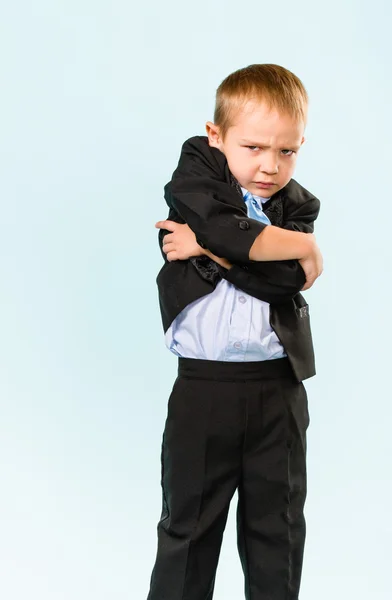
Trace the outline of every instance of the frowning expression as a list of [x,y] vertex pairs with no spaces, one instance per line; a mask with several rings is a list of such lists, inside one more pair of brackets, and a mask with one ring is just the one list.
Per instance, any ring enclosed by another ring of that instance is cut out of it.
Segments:
[[299,121],[287,114],[282,114],[264,102],[248,101],[237,113],[232,124],[227,131],[223,140],[218,126],[210,122],[206,123],[206,128],[209,140],[209,145],[219,148],[225,155],[231,172],[240,184],[254,195],[268,198],[281,189],[289,182],[293,175],[299,150],[304,141],[303,135],[305,127],[304,121]]

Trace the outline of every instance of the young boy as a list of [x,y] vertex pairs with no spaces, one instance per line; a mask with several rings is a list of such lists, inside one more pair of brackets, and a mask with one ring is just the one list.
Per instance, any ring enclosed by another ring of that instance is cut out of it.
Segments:
[[309,288],[322,271],[322,258],[313,235],[313,224],[319,213],[319,200],[292,179],[297,153],[304,140],[308,97],[300,80],[291,72],[277,65],[253,65],[229,75],[218,88],[213,122],[206,123],[207,137],[190,138],[183,146],[179,164],[164,191],[170,218],[155,225],[160,228],[159,239],[165,263],[157,278],[161,311],[167,346],[178,358],[178,375],[170,395],[162,445],[162,512],[158,527],[158,548],[147,600],[211,600],[223,534],[231,499],[238,489],[237,523],[238,548],[245,579],[246,600],[298,600],[305,539],[305,521],[303,511],[306,495],[306,432],[309,422],[307,395],[302,380],[315,374],[308,305],[299,292]]

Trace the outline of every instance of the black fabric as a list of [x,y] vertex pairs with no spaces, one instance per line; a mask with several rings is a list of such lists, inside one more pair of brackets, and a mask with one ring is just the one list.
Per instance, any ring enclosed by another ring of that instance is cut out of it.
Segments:
[[[171,180],[165,187],[165,198],[169,208],[168,219],[181,223],[187,222],[199,240],[217,255],[231,260],[233,267],[228,271],[207,257],[193,257],[185,261],[169,261],[162,250],[163,238],[169,231],[160,229],[158,236],[162,256],[165,262],[157,277],[159,300],[163,328],[165,333],[174,320],[186,306],[213,291],[222,277],[251,296],[270,303],[270,323],[284,347],[298,382],[315,375],[315,360],[310,327],[309,307],[300,292],[305,282],[304,272],[298,261],[249,261],[249,250],[257,236],[265,225],[247,217],[246,208],[240,187],[229,170],[223,152],[209,146],[205,136],[196,136],[186,141],[183,146],[178,166]],[[284,188],[272,196],[263,208],[273,225],[296,231],[311,233],[320,208],[320,201],[293,179]],[[242,228],[241,223],[249,224],[249,229]],[[306,311],[300,310],[306,306]]]
[[238,549],[245,578],[245,596],[247,600],[298,600],[306,531],[304,508],[306,496],[306,431],[309,425],[308,401],[304,386],[294,378],[289,361],[284,358],[258,363],[231,363],[180,358],[178,375],[169,399],[167,415],[162,442],[162,511],[158,526],[158,546],[155,564],[151,577],[148,600],[212,600],[217,566],[230,502],[238,489],[237,521]]
[[[165,187],[165,199],[170,209],[193,230],[200,245],[207,248],[216,255],[228,259],[232,264],[244,267],[251,273],[273,281],[280,290],[279,300],[285,300],[293,296],[292,283],[296,285],[296,294],[301,290],[305,282],[305,276],[298,261],[250,261],[249,251],[255,239],[267,225],[248,217],[240,185],[229,171],[225,155],[217,149],[209,146],[207,137],[197,136],[186,141],[183,145],[177,169],[173,173],[172,179]],[[262,209],[274,225],[284,228],[309,233],[313,233],[313,224],[319,213],[320,203],[318,199],[292,179],[285,187],[272,196]],[[260,294],[268,293],[268,287],[259,284]],[[270,302],[266,297],[257,296],[261,299]]]

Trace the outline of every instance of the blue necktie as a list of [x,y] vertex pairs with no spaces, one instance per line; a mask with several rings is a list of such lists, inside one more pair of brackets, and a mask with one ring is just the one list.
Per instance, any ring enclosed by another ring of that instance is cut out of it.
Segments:
[[256,200],[250,192],[246,192],[244,196],[244,200],[248,210],[248,216],[254,219],[270,225],[271,223],[269,219],[260,206],[259,201]]

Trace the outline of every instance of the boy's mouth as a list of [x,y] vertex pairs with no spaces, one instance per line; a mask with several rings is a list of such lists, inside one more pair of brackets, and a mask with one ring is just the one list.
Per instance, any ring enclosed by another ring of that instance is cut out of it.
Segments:
[[255,185],[258,187],[267,189],[275,185],[274,183],[266,182],[255,182]]

